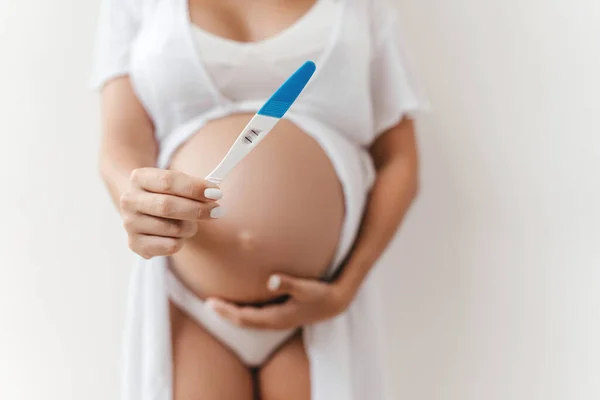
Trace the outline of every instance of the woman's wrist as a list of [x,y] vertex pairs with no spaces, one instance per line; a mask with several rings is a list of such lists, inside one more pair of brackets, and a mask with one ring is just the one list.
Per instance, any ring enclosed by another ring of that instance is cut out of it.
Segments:
[[364,278],[363,271],[369,269],[352,262],[349,262],[343,266],[344,271],[339,278],[332,283],[338,303],[345,308],[352,302],[358,291]]

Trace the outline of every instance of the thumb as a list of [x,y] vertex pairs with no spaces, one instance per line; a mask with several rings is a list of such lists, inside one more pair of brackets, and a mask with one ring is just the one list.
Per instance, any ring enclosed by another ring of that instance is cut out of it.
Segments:
[[312,297],[315,293],[316,290],[315,283],[312,279],[304,279],[282,274],[274,274],[269,278],[268,285],[268,289],[274,292],[282,294],[287,294],[294,298],[301,300],[308,297]]

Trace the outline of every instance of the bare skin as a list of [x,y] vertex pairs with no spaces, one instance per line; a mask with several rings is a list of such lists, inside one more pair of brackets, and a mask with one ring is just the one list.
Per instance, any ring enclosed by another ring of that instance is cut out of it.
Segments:
[[261,400],[302,399],[310,400],[310,387],[309,362],[303,344],[301,334],[297,334],[261,368],[258,377],[258,389]]
[[[194,284],[194,259],[201,255],[202,241],[209,240],[203,229],[220,229],[217,224],[227,221],[228,215],[216,221],[210,217],[211,210],[226,202],[227,188],[223,187],[224,199],[210,199],[204,194],[207,188],[218,189],[200,178],[206,166],[193,165],[183,146],[173,162],[173,172],[155,168],[157,149],[152,122],[134,95],[128,76],[110,81],[103,90],[103,111],[104,129],[101,158],[101,170],[112,197],[121,210],[132,250],[147,258],[162,255],[180,257],[178,274],[188,272],[188,283]],[[304,325],[333,317],[347,307],[367,273],[390,241],[415,196],[417,187],[417,154],[412,121],[406,119],[380,136],[371,149],[378,173],[365,214],[359,237],[341,276],[333,283],[324,283],[313,278],[324,268],[311,262],[312,272],[301,274],[302,270],[278,268],[277,263],[259,271],[251,292],[243,293],[228,281],[220,285],[196,286],[198,296],[214,298],[216,311],[242,326],[277,329]],[[171,306],[174,366],[174,400],[252,399],[257,390],[262,400],[309,400],[310,384],[307,359],[300,336],[296,336],[281,348],[257,373],[256,379],[234,354],[183,313]],[[193,22],[218,35],[242,42],[262,40],[276,34],[293,23],[313,5],[314,0],[283,1],[275,0],[256,0],[251,7],[235,1],[190,0],[190,13]],[[292,299],[282,305],[258,309],[234,306],[229,300],[263,300],[288,293]],[[236,238],[240,255],[254,247],[252,234],[238,232]],[[276,272],[281,278],[281,285],[270,292],[267,288],[267,279]],[[200,132],[196,135],[198,142],[210,137],[210,132]],[[326,266],[328,254],[325,248],[321,257]],[[336,203],[336,193],[325,195]],[[309,138],[303,145],[310,149],[311,143]],[[190,147],[187,151],[195,155],[197,150]],[[252,24],[258,19],[269,23]],[[335,231],[335,222],[327,224]],[[236,124],[233,119],[222,124]],[[324,186],[337,187],[326,181]],[[207,256],[213,261],[220,256]],[[287,125],[286,130],[298,129]]]
[[234,353],[210,335],[175,306],[171,305],[172,344],[174,365],[173,400],[199,400],[203,399],[212,400],[253,400],[254,384],[251,372],[242,364]]
[[[228,176],[222,183],[223,198],[218,201],[225,214],[218,220],[199,220],[197,233],[186,241],[182,249],[171,257],[171,266],[191,290],[203,297],[214,297],[237,302],[254,303],[268,300],[274,297],[264,284],[272,273],[282,273],[309,278],[321,277],[334,256],[343,223],[344,202],[342,189],[331,163],[319,145],[289,121],[281,120],[273,130]],[[171,169],[193,176],[207,176],[218,163],[252,116],[247,114],[238,114],[210,122],[180,148],[172,158]]]

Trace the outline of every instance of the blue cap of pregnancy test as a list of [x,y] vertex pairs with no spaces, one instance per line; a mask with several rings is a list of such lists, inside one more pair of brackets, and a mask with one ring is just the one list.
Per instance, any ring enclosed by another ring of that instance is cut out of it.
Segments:
[[262,107],[257,114],[276,118],[282,118],[297,98],[311,78],[316,69],[315,63],[311,61],[307,61],[279,87],[279,88]]

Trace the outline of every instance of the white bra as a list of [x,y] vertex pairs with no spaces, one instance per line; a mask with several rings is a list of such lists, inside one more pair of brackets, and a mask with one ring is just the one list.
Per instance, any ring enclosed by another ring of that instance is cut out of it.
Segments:
[[193,27],[195,45],[206,70],[221,93],[232,101],[250,101],[267,98],[272,94],[273,82],[282,83],[289,75],[289,71],[295,70],[307,60],[317,60],[325,50],[333,29],[333,21],[339,12],[340,2],[333,0],[317,0],[313,7],[291,26],[273,37],[256,42],[241,42],[224,38],[211,33],[195,25]]

